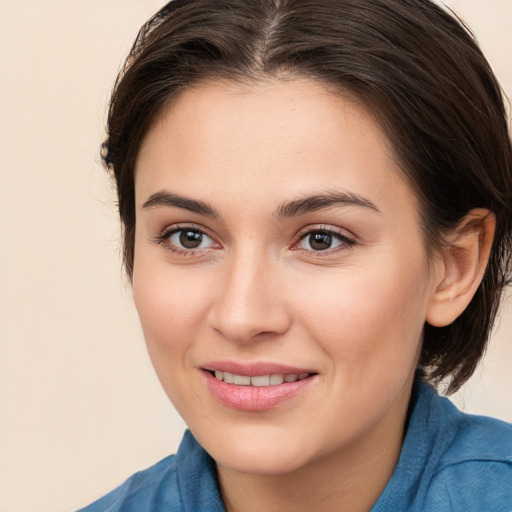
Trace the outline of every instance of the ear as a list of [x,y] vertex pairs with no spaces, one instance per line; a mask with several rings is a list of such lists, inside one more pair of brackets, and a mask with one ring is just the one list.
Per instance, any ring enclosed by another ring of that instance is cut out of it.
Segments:
[[433,326],[442,327],[450,324],[463,312],[473,297],[483,277],[489,258],[495,231],[496,220],[494,214],[486,209],[473,209],[464,218],[453,231],[449,233],[445,239],[446,246],[440,251],[436,264],[434,291],[428,306],[426,321]]

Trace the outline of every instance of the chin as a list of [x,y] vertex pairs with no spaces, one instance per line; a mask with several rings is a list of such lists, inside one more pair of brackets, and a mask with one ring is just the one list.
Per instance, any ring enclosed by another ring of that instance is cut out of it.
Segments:
[[223,431],[220,437],[210,430],[206,436],[202,436],[200,432],[196,433],[192,431],[199,442],[219,465],[234,471],[245,474],[274,475],[280,475],[294,472],[307,464],[309,459],[308,441],[288,427],[284,431],[278,427],[246,426]]
[[262,454],[260,450],[256,448],[252,453],[245,453],[241,455],[237,453],[222,453],[219,458],[213,457],[219,465],[242,474],[275,476],[289,474],[301,469],[304,465],[305,461],[295,453],[288,456],[282,453]]

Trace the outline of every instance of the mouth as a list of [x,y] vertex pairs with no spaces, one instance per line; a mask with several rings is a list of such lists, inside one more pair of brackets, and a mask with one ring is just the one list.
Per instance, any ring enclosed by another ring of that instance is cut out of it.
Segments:
[[240,365],[232,363],[209,364],[207,368],[201,368],[207,388],[214,399],[227,408],[241,411],[256,412],[272,409],[291,401],[295,397],[303,394],[314,385],[319,376],[317,372],[302,369],[273,365],[260,364],[252,365]]

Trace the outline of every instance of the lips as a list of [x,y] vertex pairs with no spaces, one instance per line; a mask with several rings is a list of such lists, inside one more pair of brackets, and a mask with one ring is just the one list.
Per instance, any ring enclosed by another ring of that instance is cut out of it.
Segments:
[[205,365],[202,368],[207,387],[215,399],[228,408],[251,412],[262,411],[276,407],[303,392],[315,381],[318,374],[308,369],[265,363],[242,364],[234,362],[213,362]]

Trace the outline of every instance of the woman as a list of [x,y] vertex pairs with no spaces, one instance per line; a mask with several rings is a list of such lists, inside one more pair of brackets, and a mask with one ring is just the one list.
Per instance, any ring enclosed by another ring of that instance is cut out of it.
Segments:
[[470,377],[483,353],[504,286],[510,281],[512,228],[512,152],[500,87],[467,29],[440,8],[426,0],[219,0],[173,0],[144,25],[114,89],[103,156],[116,181],[124,236],[124,259],[151,359],[166,393],[189,427],[177,454],[136,475],[84,511],[95,511],[424,510],[508,510],[512,505],[512,427],[496,420],[463,415],[433,389],[443,381],[453,393]]

